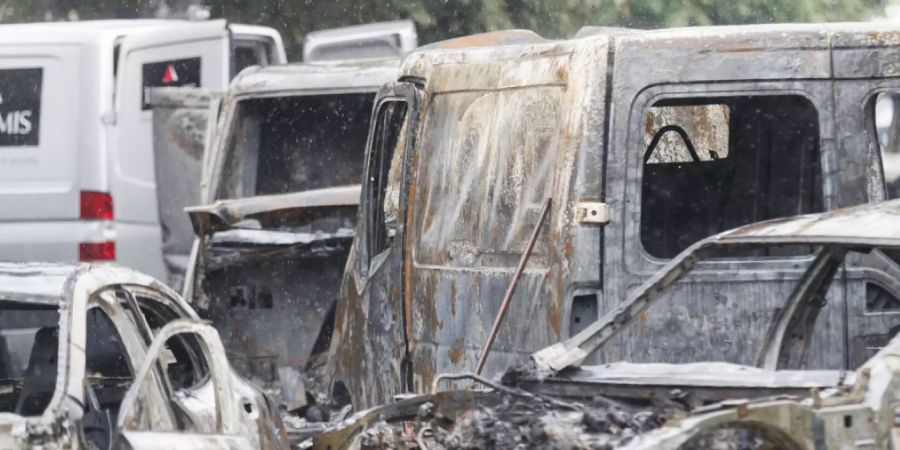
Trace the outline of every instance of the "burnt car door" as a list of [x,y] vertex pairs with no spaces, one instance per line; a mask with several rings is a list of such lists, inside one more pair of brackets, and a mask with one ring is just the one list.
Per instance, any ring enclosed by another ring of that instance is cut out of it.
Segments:
[[[836,32],[833,41],[836,144],[841,172],[842,185],[835,193],[843,206],[900,198],[900,133],[900,80],[894,67],[900,58],[900,47],[895,44],[900,33],[891,30],[875,34],[849,31]],[[846,360],[847,368],[855,368],[873,356],[900,330],[900,260],[896,254],[876,250],[867,255],[851,254],[846,260],[846,276],[843,281],[846,289],[847,343],[849,349]]]
[[[369,346],[366,350],[345,348],[333,353],[341,378],[350,383],[354,398],[377,402],[408,390],[411,378],[407,345],[407,317],[404,302],[404,267],[408,256],[406,246],[406,203],[407,167],[411,161],[421,95],[417,86],[409,81],[385,85],[380,91],[376,100],[367,144],[365,176],[360,201],[360,216],[356,238],[344,278],[342,299],[348,300],[338,308],[338,321],[344,328],[339,333],[363,333],[365,338],[345,340],[353,345]],[[374,377],[378,381],[365,388],[354,384],[359,378]]]
[[[258,438],[241,426],[241,410],[248,405],[240,405],[235,396],[235,388],[223,346],[214,328],[198,321],[187,319],[179,319],[169,323],[158,331],[135,378],[135,383],[128,389],[119,411],[116,441],[120,445],[126,443],[133,449],[168,448],[234,448],[239,449],[259,447]],[[189,338],[197,341],[209,366],[211,386],[208,399],[200,398],[193,401],[211,401],[215,406],[215,413],[201,422],[180,414],[174,398],[169,398],[162,402],[152,402],[146,396],[147,392],[159,389],[160,383],[171,382],[167,374],[160,373],[159,367],[168,365],[175,357],[167,344],[174,338]]]
[[[742,36],[741,45],[758,50],[738,51],[722,42],[716,51],[703,55],[710,70],[696,71],[689,64],[698,58],[692,49],[703,39],[692,35],[669,47],[645,50],[638,41],[622,43],[614,77],[635,77],[639,69],[663,58],[677,67],[668,72],[644,72],[632,83],[617,84],[613,92],[612,104],[632,106],[613,110],[607,172],[610,208],[615,216],[606,227],[604,239],[604,301],[600,308],[607,312],[687,246],[707,236],[745,224],[799,214],[820,212],[843,206],[835,194],[841,183],[836,156],[830,57],[827,34],[816,31],[803,36],[796,47],[774,46],[770,35]],[[787,297],[815,253],[813,248],[790,247],[759,251],[729,251],[701,264],[669,293],[664,306],[658,305],[643,314],[640,326],[618,337],[598,358],[639,362],[671,362],[721,361],[754,365],[759,351],[756,337],[764,335],[778,307],[774,299]],[[810,360],[812,368],[844,368],[846,350],[843,289],[830,289],[819,317]],[[768,64],[780,59],[807,61],[802,67]]]

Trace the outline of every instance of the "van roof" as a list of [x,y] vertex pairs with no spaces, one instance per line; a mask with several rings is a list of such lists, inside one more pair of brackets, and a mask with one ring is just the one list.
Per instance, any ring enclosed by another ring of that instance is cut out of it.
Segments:
[[0,25],[0,40],[17,43],[44,43],[65,41],[66,42],[91,42],[135,33],[180,26],[188,26],[198,22],[185,20],[139,19],[130,19],[128,20],[106,20],[59,22],[42,22]]
[[288,90],[371,89],[374,93],[384,84],[396,80],[399,71],[400,59],[395,58],[368,59],[341,61],[328,61],[309,63],[296,63],[263,67],[255,66],[244,70],[233,81],[230,89],[231,95],[238,95]]
[[475,61],[486,64],[501,59],[518,58],[530,54],[569,52],[579,45],[590,45],[590,41],[607,42],[608,37],[638,44],[643,49],[664,49],[695,50],[703,52],[741,52],[774,49],[839,49],[893,47],[900,41],[900,23],[886,21],[882,22],[802,23],[686,27],[650,30],[590,26],[584,27],[570,40],[548,40],[528,30],[506,30],[470,35],[438,42],[420,48],[410,54],[404,63],[400,74],[426,78],[430,66]]

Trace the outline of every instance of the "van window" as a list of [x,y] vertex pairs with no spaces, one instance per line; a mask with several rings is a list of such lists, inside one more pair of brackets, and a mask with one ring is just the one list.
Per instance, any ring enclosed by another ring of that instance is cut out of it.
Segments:
[[900,116],[900,92],[886,92],[878,95],[874,106],[875,122],[884,178],[886,199],[892,199],[900,198],[900,127],[898,123]]
[[365,147],[374,93],[347,94],[262,98],[243,100],[238,103],[227,146],[225,178],[217,198],[235,198],[286,193],[361,183]]
[[641,193],[641,241],[648,253],[655,257],[670,258],[702,238],[737,226],[774,218],[823,211],[819,149],[818,112],[808,99],[794,95],[775,96],[744,96],[709,98],[684,98],[661,101],[651,107],[647,114],[642,148],[643,174]]
[[[401,136],[406,130],[404,125],[408,107],[406,101],[390,101],[382,104],[378,111],[376,126],[374,133],[372,150],[368,164],[366,191],[369,227],[370,232],[368,254],[372,257],[387,249],[393,236],[389,232],[389,228],[395,231],[397,224],[396,208],[387,207],[385,203],[392,204],[389,200],[398,200],[394,195],[388,196],[387,187],[390,181],[398,181],[398,168],[403,165],[398,161],[394,161],[394,155],[402,155],[402,149],[398,151]],[[399,195],[399,189],[395,189],[390,193]],[[391,167],[395,168],[392,174]]]
[[232,78],[246,68],[254,65],[265,66],[270,64],[271,57],[270,51],[273,46],[271,39],[262,39],[256,38],[252,39],[246,38],[235,38],[232,45],[233,57]]
[[[483,267],[514,267],[525,248],[546,197],[551,190],[558,156],[557,144],[563,89],[556,85],[499,91],[446,93],[434,96],[423,126],[429,132],[423,133],[417,182],[420,187],[416,194],[416,219],[417,234],[415,259],[420,263],[446,266]],[[533,251],[532,262],[546,265],[547,226]]]

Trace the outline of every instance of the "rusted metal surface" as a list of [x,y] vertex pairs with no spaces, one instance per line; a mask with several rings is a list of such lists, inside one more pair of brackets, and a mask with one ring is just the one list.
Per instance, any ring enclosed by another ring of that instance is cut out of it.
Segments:
[[[223,103],[222,114],[206,160],[203,198],[197,203],[203,205],[188,209],[198,240],[185,295],[220,332],[232,365],[255,384],[269,391],[281,407],[302,417],[318,399],[314,389],[322,363],[316,358],[328,348],[334,317],[334,303],[354,233],[354,224],[360,199],[360,181],[364,147],[362,143],[368,130],[369,109],[379,86],[396,77],[400,59],[373,59],[353,61],[332,61],[246,69],[235,80]],[[278,193],[253,191],[254,184],[275,178],[271,170],[263,172],[262,163],[246,164],[246,160],[277,154],[284,159],[267,161],[269,167],[284,168],[285,189]],[[279,132],[294,134],[266,138],[246,132],[246,105],[255,105],[262,113],[260,122],[270,121]],[[352,107],[350,98],[360,100],[352,115],[341,114],[327,102],[340,97],[341,107]],[[291,108],[266,110],[269,103]],[[300,154],[308,155],[308,160],[297,159]]]
[[[401,75],[422,97],[404,127],[413,129],[400,146],[391,172],[405,175],[387,188],[399,192],[399,229],[385,255],[365,255],[366,235],[378,226],[363,215],[341,289],[330,361],[335,391],[347,394],[357,408],[379,404],[404,391],[422,392],[438,373],[472,371],[518,256],[524,247],[542,198],[555,199],[546,231],[539,240],[509,310],[508,322],[520,325],[501,330],[484,372],[491,376],[527,354],[576,334],[597,317],[609,312],[674,258],[655,255],[642,235],[644,209],[649,204],[645,191],[664,181],[678,168],[664,160],[646,159],[651,108],[704,104],[725,105],[715,124],[728,122],[736,148],[697,150],[711,167],[679,182],[693,190],[687,198],[707,201],[701,214],[672,219],[669,234],[690,226],[696,233],[674,243],[677,251],[704,237],[741,225],[787,215],[830,210],[885,199],[870,100],[880,91],[900,89],[900,78],[886,67],[900,58],[896,25],[885,24],[725,26],[651,31],[592,29],[569,41],[505,39],[518,33],[473,36],[415,51],[404,60]],[[702,359],[751,364],[759,349],[751,346],[751,337],[764,335],[777,307],[774,298],[786,298],[813,256],[811,248],[793,253],[731,254],[702,263],[673,289],[663,306],[641,318],[644,326],[593,357],[593,361],[680,362]],[[831,325],[814,334],[809,367],[847,370],[874,354],[900,322],[895,309],[872,307],[873,292],[900,299],[900,266],[889,257],[879,254],[850,256],[837,272],[839,289],[831,289],[817,320]],[[608,204],[608,224],[578,220],[577,204]],[[769,170],[747,159],[758,148],[774,149]],[[725,135],[719,129],[694,144],[714,145]],[[791,119],[802,133],[795,136],[782,129]],[[794,173],[764,175],[788,167],[806,168]],[[734,130],[757,126],[753,135],[739,135]],[[767,179],[781,179],[769,185],[740,185]],[[701,227],[691,223],[708,215]]]
[[[900,381],[900,334],[854,370],[807,370],[808,347],[814,328],[827,328],[831,325],[798,307],[822,298],[828,285],[841,284],[834,271],[850,253],[893,253],[900,249],[900,235],[894,230],[855,236],[837,223],[860,220],[877,228],[900,219],[900,200],[745,226],[705,239],[682,253],[611,313],[572,338],[533,354],[536,365],[511,367],[499,383],[464,374],[437,377],[478,382],[471,390],[434,392],[364,411],[314,437],[314,448],[364,448],[381,445],[404,445],[408,448],[519,448],[523,447],[656,449],[757,448],[893,448],[895,440],[897,388]],[[777,299],[783,316],[773,318],[771,334],[755,336],[760,343],[761,367],[723,362],[697,362],[684,364],[619,362],[599,365],[580,365],[588,354],[620,344],[610,338],[643,325],[642,313],[675,298],[668,294],[687,273],[700,267],[697,263],[728,247],[776,247],[788,241],[795,245],[816,243],[819,257],[808,264],[789,295]],[[809,233],[800,224],[816,224]]]
[[[9,448],[84,448],[92,445],[103,449],[120,438],[116,414],[121,406],[124,411],[138,411],[147,419],[139,424],[141,431],[169,441],[180,431],[193,436],[172,446],[176,448],[213,448],[227,440],[225,427],[216,433],[216,417],[229,418],[228,430],[238,432],[248,448],[287,448],[280,421],[261,392],[239,377],[228,367],[222,345],[213,331],[200,322],[195,312],[172,290],[148,276],[113,265],[0,264],[0,298],[4,312],[9,315],[18,308],[43,308],[58,312],[58,324],[45,325],[56,330],[54,344],[36,335],[26,373],[34,366],[35,375],[18,385],[15,379],[4,380],[6,394],[48,396],[45,404],[38,403],[39,408],[21,409],[4,413],[1,441]],[[131,306],[120,296],[124,291],[134,296],[144,319],[164,331],[166,322],[176,323],[169,331],[202,333],[207,349],[199,353],[182,353],[167,333],[154,330],[153,337],[139,334]],[[173,384],[176,367],[212,367],[205,379],[194,378],[192,386]],[[151,382],[133,384],[134,373],[116,377],[109,373],[117,363],[136,368],[144,367],[141,378]],[[158,366],[155,359],[147,359],[148,349],[160,349],[167,345],[165,366]],[[231,387],[220,391],[215,402],[207,393],[212,393],[213,385]],[[105,347],[107,342],[122,346],[111,355]],[[190,421],[183,423],[173,412],[174,405]],[[108,325],[97,328],[97,316],[107,317]],[[12,350],[8,333],[3,333],[5,350]],[[134,448],[147,448],[146,435]],[[49,386],[42,385],[47,375],[51,375]],[[48,351],[53,357],[48,360],[41,359]],[[133,393],[124,395],[129,386]]]

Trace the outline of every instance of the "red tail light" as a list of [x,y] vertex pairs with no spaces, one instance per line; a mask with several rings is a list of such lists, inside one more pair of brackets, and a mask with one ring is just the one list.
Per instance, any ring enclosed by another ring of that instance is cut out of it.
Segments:
[[80,219],[102,219],[109,220],[113,219],[113,207],[112,198],[110,194],[102,192],[90,191],[81,191],[80,196]]
[[79,261],[83,262],[100,261],[113,261],[116,257],[115,242],[107,241],[108,242],[88,243],[79,243]]

